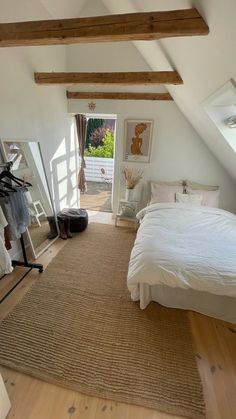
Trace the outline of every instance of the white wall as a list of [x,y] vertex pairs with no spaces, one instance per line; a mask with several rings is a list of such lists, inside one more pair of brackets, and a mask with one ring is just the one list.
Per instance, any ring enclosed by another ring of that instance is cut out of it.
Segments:
[[[8,48],[0,50],[1,65],[0,70],[0,139],[30,139],[40,142],[42,153],[51,190],[54,183],[54,203],[58,211],[62,207],[76,204],[76,181],[74,159],[74,141],[71,128],[72,120],[67,113],[65,90],[60,87],[54,87],[36,86],[33,76],[34,71],[47,71],[51,69],[61,70],[65,69],[65,60],[64,47],[58,46],[48,47]],[[60,190],[60,182],[65,182],[68,192],[66,196],[64,185]]]
[[[144,170],[144,178],[148,180],[155,180],[170,181],[182,179],[187,179],[208,184],[219,185],[221,189],[221,196],[220,203],[222,208],[236,212],[236,189],[235,184],[227,173],[218,162],[192,127],[180,111],[174,102],[112,101],[100,100],[96,102],[96,113],[103,114],[112,113],[117,115],[115,154],[113,209],[116,211],[120,194],[120,189],[121,167],[127,164],[123,159],[124,119],[154,119],[154,125],[151,158],[150,163],[140,165]],[[88,112],[88,103],[84,100],[68,100],[68,111],[71,113]],[[135,168],[137,163],[132,164]]]
[[[77,196],[75,164],[75,158],[72,117],[68,116],[64,89],[57,87],[41,87],[36,85],[33,78],[33,71],[56,69],[64,70],[65,66],[65,60],[64,47],[12,48],[0,49],[1,64],[0,69],[0,139],[30,139],[40,142],[45,167],[56,211],[68,206],[78,206]],[[15,258],[19,258],[18,247],[15,242],[11,254]]]
[[180,9],[185,8],[196,7],[203,17],[210,28],[210,33],[206,36],[183,37],[169,38],[151,42],[137,41],[133,43],[136,47],[152,70],[156,71],[169,70],[177,70],[185,83],[181,86],[167,86],[179,107],[213,153],[236,182],[236,156],[233,150],[206,113],[202,105],[205,100],[231,78],[236,79],[236,58],[235,49],[236,27],[235,23],[236,9],[236,0],[165,0],[149,0],[145,2],[141,0],[103,0],[103,4],[107,7],[107,13],[121,13]]
[[[34,71],[66,71],[66,61],[65,46],[39,46],[33,47],[0,48],[0,57],[0,138],[19,139],[31,139],[40,143],[50,187],[52,192],[54,185],[54,203],[57,210],[66,206],[77,205],[77,198],[75,166],[74,134],[71,117],[67,113],[67,108],[65,92],[65,88],[56,86],[37,86],[34,81]],[[0,0],[0,22],[9,22],[31,20],[50,19],[53,15],[44,6],[48,3],[35,0]]]
[[[168,59],[161,61],[160,48],[156,48],[157,42],[141,42],[143,57],[131,42],[81,45],[15,48],[0,48],[1,65],[0,70],[0,138],[12,138],[32,139],[40,142],[49,181],[54,187],[54,201],[57,208],[76,205],[76,184],[74,150],[74,133],[71,118],[68,114],[64,88],[54,86],[38,86],[34,83],[33,71],[42,71],[133,71],[153,69],[163,66],[167,70]],[[115,168],[115,189],[114,200],[118,197],[124,123],[124,118],[154,118],[153,146],[151,163],[145,166],[145,177],[165,180],[190,177],[194,180],[209,183],[220,184],[222,191],[222,207],[236,211],[235,195],[235,185],[178,109],[174,103],[167,103],[111,101],[97,101],[96,113],[118,114]],[[166,49],[167,55],[171,54],[173,66],[184,76],[185,85],[172,88],[179,104],[184,110],[192,113],[195,118],[190,118],[200,132],[205,122],[202,113],[196,114],[195,109],[204,96],[211,92],[214,86],[233,74],[234,62],[232,51],[226,49],[227,42],[236,38],[231,35],[235,29],[232,11],[236,9],[233,0],[227,0],[226,4],[219,0],[205,2],[199,0],[197,4],[210,23],[212,34],[208,37],[192,37],[164,40],[161,46]],[[48,1],[24,0],[20,2],[16,0],[0,0],[1,15],[0,22],[23,20],[46,19],[52,17],[43,5],[47,7]],[[102,14],[107,12],[106,8],[100,6],[101,2],[87,1],[82,15]],[[88,112],[87,101],[69,101],[69,112]],[[211,150],[216,146],[219,159],[221,152],[218,137],[211,131]],[[235,156],[231,154],[224,155],[225,166],[230,162],[231,168],[235,168]],[[117,2],[109,0],[110,9],[114,4],[123,11],[122,7],[129,6],[130,1]],[[151,9],[163,6],[161,0],[149,1]],[[137,8],[148,7],[147,2],[132,1]],[[191,2],[184,0],[180,0],[177,7],[185,7]],[[222,15],[228,25],[222,33]],[[175,1],[171,0],[164,6],[172,8]],[[202,132],[208,142],[207,131]],[[132,90],[122,87],[118,90]],[[225,52],[227,59],[222,60]],[[221,54],[217,53],[219,45]]]
[[[40,142],[42,152],[50,187],[53,192],[55,206],[57,210],[66,206],[77,206],[77,194],[75,168],[74,133],[71,117],[67,114],[67,107],[65,89],[60,87],[53,87],[37,86],[34,81],[34,71],[66,71],[66,65],[65,46],[60,46],[38,47],[0,48],[0,139],[31,139]],[[41,3],[35,0],[10,0],[6,1],[0,0],[0,22],[27,20],[46,19],[51,18],[50,14],[43,8]],[[15,242],[11,253],[13,257],[17,257],[18,247]]]
[[[214,129],[210,140],[207,136],[207,132],[203,130],[207,117],[201,110],[201,118],[196,117],[194,129],[179,109],[175,103],[163,102],[107,101],[97,100],[95,113],[117,114],[117,132],[115,160],[113,207],[115,211],[120,193],[120,184],[124,130],[124,119],[130,119],[145,118],[154,120],[152,156],[150,164],[143,165],[146,179],[173,180],[187,178],[200,182],[221,185],[221,207],[236,212],[236,187],[234,182],[227,172],[227,160],[232,167],[232,158],[235,162],[235,155],[224,155],[225,169],[214,156],[214,145],[218,147],[219,139]],[[181,110],[182,98],[184,102],[183,110],[193,114],[197,105],[193,95],[197,92],[202,95],[210,92],[207,82],[211,77],[207,71],[209,59],[213,53],[210,47],[213,41],[215,48],[214,59],[216,64],[218,58],[216,40],[213,33],[213,37],[192,37],[169,39],[162,42],[162,47],[171,49],[175,61],[172,63],[170,58],[164,54],[159,42],[133,42],[74,45],[66,47],[67,71],[136,71],[177,69],[184,78],[185,85],[172,87],[172,92],[177,99]],[[179,0],[176,8],[176,0],[169,0],[164,3],[160,0],[151,0],[147,2],[123,0],[103,0],[103,5],[96,0],[95,9],[91,2],[80,12],[85,16],[98,14],[118,13],[140,11],[144,8],[147,10],[170,9],[191,7],[191,0]],[[135,87],[113,86],[100,86],[96,87],[86,86],[76,90],[109,91],[163,91],[166,87],[147,86]],[[69,100],[67,109],[72,113],[89,113],[88,101]],[[204,138],[207,143],[212,142],[211,152],[197,132],[197,128],[200,133],[204,134]],[[184,96],[184,92],[192,86],[192,95]],[[204,2],[200,0],[196,3],[204,9]],[[224,145],[224,153],[227,153],[228,144]],[[215,1],[210,0],[210,11]],[[204,81],[204,90],[199,80]],[[201,66],[199,67],[199,54],[201,58]],[[233,1],[227,0],[230,6]],[[217,156],[220,158],[220,148]],[[215,26],[219,24],[215,19]],[[225,74],[222,67],[222,76]],[[212,70],[210,62],[208,67]],[[218,12],[213,13],[218,16]]]
[[[236,187],[233,180],[207,147],[202,139],[174,102],[109,101],[97,100],[95,113],[108,114],[112,113],[117,115],[115,164],[113,206],[115,212],[120,194],[121,169],[123,156],[124,120],[129,119],[145,118],[154,120],[154,125],[152,155],[150,164],[143,165],[145,179],[174,180],[188,178],[199,182],[220,185],[221,189],[221,207],[236,212]],[[128,71],[167,70],[171,69],[171,63],[161,50],[159,42],[131,42],[78,45],[66,46],[66,55],[68,71]],[[210,58],[209,48],[212,41],[206,37],[188,37],[184,38],[168,39],[163,42],[164,47],[178,48],[178,54],[172,51],[177,64],[173,68],[179,69],[178,55],[184,55],[180,73],[189,82],[188,78],[193,72],[195,77],[191,79],[192,86],[198,92],[198,81],[204,79],[207,64],[206,49]],[[119,2],[112,0],[103,0],[103,7],[96,1],[97,8],[94,12],[89,5],[82,10],[82,15],[102,14],[135,11],[165,9],[191,7],[189,0],[168,0],[163,7],[161,0],[153,0],[149,2],[144,2],[124,0]],[[88,101],[68,100],[68,109],[70,113],[89,113]],[[148,86],[138,87],[132,87],[116,86],[115,91],[154,91],[165,90],[165,87]],[[71,90],[114,91],[114,87],[108,86],[89,87],[83,86],[77,89],[72,86]],[[185,85],[172,87],[173,94],[181,98],[189,87],[189,83]],[[194,112],[196,104],[189,95],[189,103],[185,102],[185,107],[190,115]],[[205,123],[204,118],[194,120],[195,128],[199,126],[199,132],[203,132],[202,127]],[[200,75],[196,51],[203,56],[201,64],[204,69]],[[205,83],[205,90],[199,85],[199,91],[210,92]],[[203,49],[206,42],[208,47]],[[219,141],[215,135],[217,145]],[[192,58],[189,62],[189,53]],[[183,47],[185,52],[180,52]],[[231,155],[231,159],[236,157]]]

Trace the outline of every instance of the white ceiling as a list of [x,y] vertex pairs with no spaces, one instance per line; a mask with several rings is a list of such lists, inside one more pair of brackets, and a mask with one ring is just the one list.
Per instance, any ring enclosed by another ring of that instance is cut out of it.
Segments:
[[64,18],[69,18],[78,17],[80,14],[81,10],[85,4],[87,0],[68,0],[64,1],[56,0],[40,0],[40,1],[43,5],[49,12],[53,18],[57,19]]
[[[205,19],[210,28],[209,36],[195,37],[171,38],[151,42],[139,41],[132,43],[139,51],[146,63],[147,67],[153,70],[164,70],[177,69],[184,81],[184,86],[167,86],[180,109],[195,128],[214,154],[236,181],[236,155],[204,110],[203,102],[231,78],[236,79],[236,57],[235,50],[236,28],[235,22],[236,10],[236,0],[152,0],[39,0],[24,0],[29,6],[24,8],[16,7],[16,0],[0,0],[0,8],[1,12],[0,21],[33,20],[45,18],[64,18],[114,13],[160,10],[166,10],[196,7]],[[87,67],[88,71],[93,69]]]
[[236,27],[235,23],[236,9],[236,0],[192,0],[168,0],[164,2],[160,0],[151,0],[144,2],[140,0],[122,0],[118,2],[114,0],[102,0],[111,13],[172,9],[178,9],[188,7],[196,7],[205,19],[210,28],[210,35],[202,37],[171,38],[150,42],[135,41],[135,46],[140,51],[152,70],[177,69],[184,81],[184,86],[166,86],[174,98],[179,107],[206,143],[213,153],[236,181],[236,157],[235,153],[206,113],[202,105],[205,99],[231,78],[236,79],[236,57],[235,51]]

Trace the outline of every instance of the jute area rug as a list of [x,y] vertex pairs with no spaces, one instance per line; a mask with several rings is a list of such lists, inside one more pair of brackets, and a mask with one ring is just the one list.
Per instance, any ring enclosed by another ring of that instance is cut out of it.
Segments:
[[190,418],[204,418],[204,404],[201,384],[193,351],[190,328],[185,311],[164,308],[156,303],[151,303],[145,311],[140,310],[138,303],[132,302],[126,286],[127,269],[134,238],[133,230],[116,228],[110,225],[96,224],[89,224],[88,229],[68,242],[20,302],[0,325],[0,364],[55,384],[77,390],[87,394],[143,406]]

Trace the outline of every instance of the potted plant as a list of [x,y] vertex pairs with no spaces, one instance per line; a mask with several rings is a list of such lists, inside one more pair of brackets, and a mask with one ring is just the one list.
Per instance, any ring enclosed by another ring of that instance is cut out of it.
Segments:
[[124,167],[122,171],[125,179],[126,187],[125,199],[128,201],[132,201],[134,189],[141,179],[142,179],[143,171],[139,169],[127,168],[129,167]]

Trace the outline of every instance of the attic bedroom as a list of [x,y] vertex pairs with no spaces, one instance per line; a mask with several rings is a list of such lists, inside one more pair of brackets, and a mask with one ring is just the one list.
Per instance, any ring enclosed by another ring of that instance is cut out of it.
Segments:
[[236,35],[236,5],[234,0],[150,0],[146,2],[139,0],[0,0],[0,369],[0,419],[202,419],[236,419],[236,178],[236,79],[234,46]]

